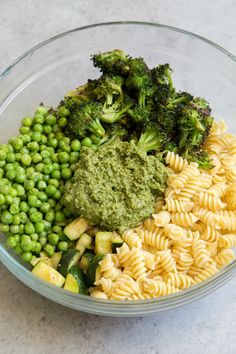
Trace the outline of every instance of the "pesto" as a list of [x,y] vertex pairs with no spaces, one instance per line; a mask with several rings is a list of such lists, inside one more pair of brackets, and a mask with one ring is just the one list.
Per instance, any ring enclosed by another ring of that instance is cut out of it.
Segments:
[[93,225],[99,225],[109,230],[120,229],[135,226],[155,212],[155,201],[156,197],[164,192],[166,185],[167,176],[164,165],[159,161],[158,157],[150,155],[138,148],[133,141],[129,142],[125,142],[116,140],[96,150],[85,148],[81,151],[81,155],[73,178],[67,182],[65,190],[64,199],[65,204],[75,215],[79,215],[85,218]]

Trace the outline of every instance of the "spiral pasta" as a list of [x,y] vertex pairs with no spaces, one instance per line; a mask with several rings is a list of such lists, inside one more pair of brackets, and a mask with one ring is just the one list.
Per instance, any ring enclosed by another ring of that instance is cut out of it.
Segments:
[[205,148],[208,152],[212,160],[213,168],[202,171],[196,163],[188,163],[186,159],[172,152],[167,152],[165,161],[168,166],[168,185],[163,196],[157,197],[155,213],[135,228],[127,230],[121,235],[124,242],[122,246],[117,249],[117,254],[107,255],[100,264],[102,276],[91,290],[91,295],[98,298],[120,300],[140,300],[169,295],[188,288],[213,276],[223,267],[230,263],[234,258],[234,252],[231,248],[236,248],[236,137],[226,132],[225,122],[214,122],[210,135],[205,144]]
[[183,170],[183,168],[187,166],[188,165],[188,161],[177,154],[176,154],[173,152],[168,151],[167,155],[166,156],[166,164],[170,165],[170,166],[175,172],[179,172]]

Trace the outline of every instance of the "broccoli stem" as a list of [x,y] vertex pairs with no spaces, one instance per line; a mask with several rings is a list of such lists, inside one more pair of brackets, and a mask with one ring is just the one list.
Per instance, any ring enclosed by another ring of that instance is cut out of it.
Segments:
[[98,118],[95,119],[95,120],[88,125],[87,129],[95,135],[99,135],[97,136],[103,137],[105,135],[105,131]]

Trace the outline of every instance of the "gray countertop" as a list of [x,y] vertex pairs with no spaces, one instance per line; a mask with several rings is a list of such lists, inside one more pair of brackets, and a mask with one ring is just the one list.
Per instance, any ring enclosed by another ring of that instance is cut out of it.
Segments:
[[[196,302],[175,310],[146,317],[129,318],[111,318],[88,315],[70,310],[47,300],[23,285],[0,264],[0,307],[1,311],[0,322],[0,353],[37,354],[60,353],[101,353],[170,354],[181,353],[197,354],[201,353],[214,354],[236,354],[236,278],[214,293]],[[134,1],[122,0],[103,0],[97,1],[85,0],[43,0],[39,1],[29,0],[0,0],[0,72],[18,56],[39,42],[66,30],[76,27],[98,22],[117,20],[140,20],[158,22],[182,28],[199,34],[210,39],[236,54],[236,0],[218,0],[214,2],[209,0],[138,0]]]

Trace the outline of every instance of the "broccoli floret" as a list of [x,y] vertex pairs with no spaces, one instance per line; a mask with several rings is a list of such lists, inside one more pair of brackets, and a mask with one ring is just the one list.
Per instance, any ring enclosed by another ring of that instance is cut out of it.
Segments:
[[187,147],[196,148],[201,148],[206,138],[209,134],[213,122],[213,118],[210,115],[210,109],[205,100],[201,100],[197,98],[192,101],[187,105],[183,109],[178,121],[179,131],[179,146],[182,150]]
[[201,168],[206,169],[210,169],[214,167],[209,155],[206,151],[202,150],[189,150],[189,149],[185,151],[182,156],[188,160],[188,161],[197,162]]
[[107,105],[111,105],[116,101],[122,101],[123,99],[123,90],[122,92],[123,78],[120,76],[116,75],[112,76],[104,75],[99,79],[97,80],[97,84],[96,88],[94,92],[96,94],[96,98]]
[[141,125],[142,126],[148,123],[150,119],[150,110],[145,107],[141,107],[137,104],[134,104],[129,108],[127,112],[132,121],[133,122],[139,126]]
[[126,81],[126,87],[132,92],[133,91],[137,97],[137,101],[139,106],[144,107],[146,107],[149,102],[150,105],[150,100],[148,103],[148,101],[152,96],[154,94],[155,88],[154,88],[150,70],[149,69],[142,58],[136,58],[134,59],[130,58],[129,61],[129,68],[128,77]]
[[65,101],[67,104],[68,105],[72,104],[73,102],[77,104],[77,105],[82,104],[91,100],[95,98],[95,89],[97,85],[97,80],[87,80],[89,81],[85,84],[80,86],[73,90],[71,90],[67,93],[65,97]]
[[95,67],[99,68],[102,72],[104,74],[115,74],[122,75],[126,73],[129,69],[129,67],[127,64],[129,58],[124,51],[117,49],[112,51],[101,53],[96,54],[92,56],[92,60]]
[[163,146],[163,136],[158,127],[156,124],[150,124],[152,125],[148,125],[148,126],[144,132],[141,135],[138,141],[137,146],[142,150],[146,152],[148,152],[152,150],[155,150],[160,151],[162,146]]
[[104,106],[103,104],[101,119],[103,122],[110,123],[110,124],[119,121],[126,116],[128,110],[131,106],[132,105],[132,101],[126,96],[127,97],[124,97],[122,101],[119,99],[113,103],[114,104],[109,105],[105,102]]
[[91,132],[93,134],[97,136],[103,137],[105,135],[105,131],[100,121],[102,108],[102,105],[96,102],[91,102],[78,106],[74,104],[73,110],[69,118],[69,130],[73,133],[82,137],[87,137],[87,132]]

